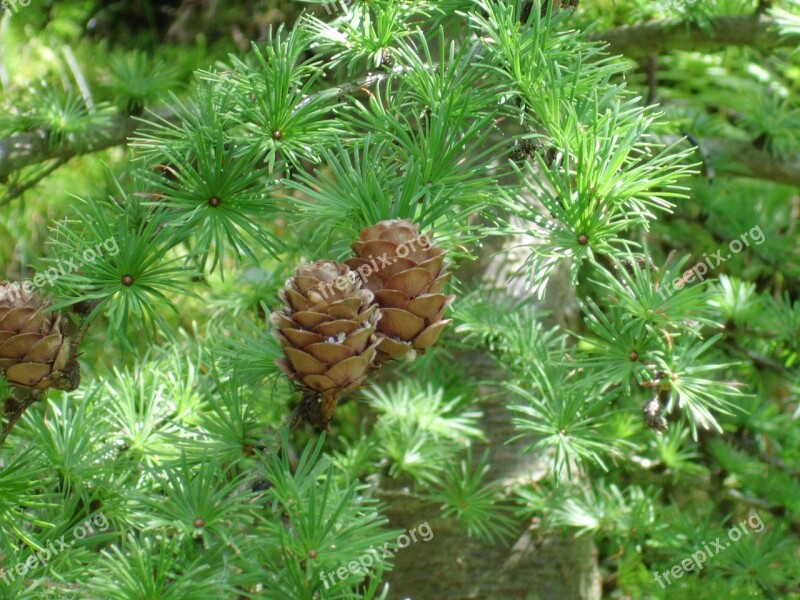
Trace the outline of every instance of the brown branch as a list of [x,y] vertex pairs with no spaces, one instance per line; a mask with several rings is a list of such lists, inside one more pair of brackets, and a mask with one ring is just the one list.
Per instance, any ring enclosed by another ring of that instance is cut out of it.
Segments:
[[713,162],[717,172],[724,172],[731,176],[740,176],[771,181],[782,184],[800,186],[800,158],[796,157],[782,160],[763,150],[756,148],[751,144],[718,139],[701,139],[701,144]]
[[12,185],[6,195],[0,199],[0,207],[7,205],[12,201],[26,192],[52,173],[69,160],[66,158],[59,158],[52,164],[23,184]]
[[[20,134],[0,140],[0,182],[6,181],[9,176],[23,168],[51,160],[66,161],[76,156],[97,152],[115,146],[125,144],[135,130],[145,124],[142,120],[126,115],[119,115],[111,118],[109,126],[97,130],[78,143],[53,146],[49,140],[49,131],[43,130]],[[171,110],[155,113],[161,118],[174,121],[178,118]]]
[[[68,160],[74,157],[99,151],[126,143],[132,134],[140,127],[146,124],[143,120],[124,115],[119,115],[112,118],[109,127],[97,130],[93,135],[79,143],[70,145],[66,144],[53,148],[49,143],[49,132],[45,130],[21,134],[5,139],[0,139],[0,183],[4,183],[11,174],[25,167],[55,159]],[[404,74],[404,67],[398,66],[388,71],[372,73],[358,80],[329,88],[303,98],[297,105],[296,110],[317,99],[328,98],[334,100],[363,88],[371,88],[392,76]],[[156,118],[176,123],[180,117],[168,108],[155,112]]]
[[23,388],[15,387],[11,395],[4,402],[4,415],[8,419],[0,435],[0,447],[2,447],[11,431],[26,410],[32,405],[44,397],[45,392],[29,388]]
[[[349,82],[317,92],[302,99],[294,110],[298,110],[313,101],[323,98],[328,97],[332,99],[338,99],[364,88],[368,89],[386,80],[391,76],[400,76],[404,75],[406,71],[403,66],[398,65],[389,70],[375,73],[370,73],[366,76],[355,81]],[[433,65],[432,68],[436,69],[439,65]]]
[[746,46],[768,51],[780,47],[795,47],[798,41],[793,37],[780,35],[777,29],[775,20],[766,16],[738,15],[712,18],[710,28],[702,28],[696,24],[691,24],[681,20],[662,20],[636,25],[624,26],[591,34],[589,39],[608,42],[610,51],[615,54],[621,54],[633,58],[642,58],[656,54],[662,54],[674,51],[696,51],[713,50],[728,46]]
[[[751,143],[720,139],[713,139],[700,138],[697,142],[699,146],[698,150],[701,154],[699,158],[704,161],[710,161],[709,167],[718,175],[736,176],[771,181],[777,183],[788,185],[800,186],[800,157],[793,157],[786,159],[780,159],[766,151],[757,148]],[[674,144],[679,138],[672,136],[659,138],[661,142],[667,145]]]

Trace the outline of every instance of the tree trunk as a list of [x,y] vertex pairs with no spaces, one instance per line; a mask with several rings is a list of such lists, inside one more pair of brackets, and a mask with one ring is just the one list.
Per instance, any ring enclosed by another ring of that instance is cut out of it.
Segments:
[[[400,490],[391,490],[392,481],[383,480],[381,497],[389,504],[388,516],[392,527],[408,531],[427,521],[434,535],[429,542],[418,541],[398,551],[394,559],[395,569],[384,578],[390,585],[389,598],[418,600],[445,599],[599,600],[601,596],[601,579],[597,563],[597,552],[590,536],[577,538],[572,535],[542,535],[534,523],[520,533],[516,543],[485,544],[467,536],[462,526],[453,520],[440,518],[441,507]],[[507,397],[493,389],[482,389],[478,406],[485,413],[480,427],[487,435],[491,466],[490,477],[510,483],[528,480],[533,482],[547,476],[547,459],[520,452],[532,439],[509,442],[516,434],[507,405]],[[519,297],[525,293],[524,288],[509,280],[522,258],[511,255],[511,263],[501,255],[490,258],[496,249],[486,246],[482,258],[470,266],[469,273],[459,272],[463,279],[472,275],[483,280],[483,286],[503,280],[505,292]],[[552,324],[574,323],[576,305],[567,267],[558,270],[550,284],[544,308],[550,310]],[[506,377],[486,353],[469,353],[456,358],[459,364],[471,365],[471,371],[500,382]],[[506,239],[503,243],[509,248],[520,240]]]
[[[392,528],[410,531],[427,521],[433,534],[428,543],[420,540],[397,552],[394,559],[395,569],[384,577],[390,586],[389,599],[429,600],[434,599],[461,600],[471,599],[578,600],[601,600],[601,579],[597,564],[597,553],[590,535],[582,537],[552,535],[542,536],[533,523],[521,534],[516,543],[485,544],[467,537],[461,525],[453,520],[440,518],[441,508],[402,491],[385,491],[380,496],[390,504],[388,514]],[[493,475],[506,479],[539,478],[544,474],[543,465],[536,460],[518,453],[521,443],[504,444],[513,434],[509,412],[500,396],[484,403],[484,430],[493,444],[490,448]]]

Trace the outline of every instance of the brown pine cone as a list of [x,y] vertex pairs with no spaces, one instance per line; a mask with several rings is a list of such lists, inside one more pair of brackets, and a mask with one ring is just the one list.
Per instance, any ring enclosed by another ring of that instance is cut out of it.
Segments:
[[19,284],[0,281],[0,371],[11,385],[42,390],[52,388],[70,391],[76,389],[80,382],[79,366],[74,355],[70,337],[65,334],[66,324],[59,313],[46,311],[50,303],[35,293],[29,292]]
[[412,350],[422,353],[436,342],[444,328],[452,321],[441,318],[455,297],[443,295],[444,288],[451,275],[447,270],[444,250],[432,242],[429,235],[421,236],[417,225],[408,220],[393,219],[362,229],[358,240],[351,245],[357,257],[346,260],[346,264],[366,281],[366,287],[373,292],[382,314],[377,331],[385,336],[378,348],[378,363],[405,355]]
[[286,358],[277,360],[278,366],[306,392],[308,397],[321,405],[318,410],[305,407],[303,412],[306,419],[324,429],[330,421],[341,393],[353,390],[362,385],[374,364],[379,338],[376,334],[376,325],[381,317],[381,312],[373,301],[373,293],[363,287],[346,266],[332,261],[319,261],[313,264],[301,266],[279,294],[285,305],[282,311],[273,312],[269,319],[277,328],[276,335],[280,341]]

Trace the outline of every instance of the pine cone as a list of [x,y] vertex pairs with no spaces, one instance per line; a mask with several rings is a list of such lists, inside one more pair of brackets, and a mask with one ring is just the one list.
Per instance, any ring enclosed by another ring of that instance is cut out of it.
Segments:
[[444,250],[432,242],[429,235],[421,236],[417,225],[408,220],[386,220],[361,231],[359,239],[351,245],[357,257],[346,260],[346,264],[366,282],[366,287],[373,292],[382,314],[377,330],[385,336],[378,347],[378,363],[400,357],[414,350],[422,353],[436,342],[441,333],[451,320],[442,320],[443,313],[455,298],[442,293],[451,275],[446,268]]
[[76,389],[80,382],[79,366],[73,352],[70,336],[65,335],[65,327],[60,314],[46,311],[49,303],[36,294],[28,291],[19,284],[0,281],[0,372],[13,385],[43,390],[53,388],[70,391]]
[[286,357],[277,361],[278,366],[312,398],[321,405],[320,410],[304,408],[303,413],[308,421],[325,429],[330,421],[341,393],[361,387],[374,361],[379,340],[375,330],[381,314],[370,291],[366,290],[346,266],[332,261],[319,261],[311,265],[301,266],[279,294],[285,305],[283,311],[271,313],[270,320],[278,329],[276,333]]

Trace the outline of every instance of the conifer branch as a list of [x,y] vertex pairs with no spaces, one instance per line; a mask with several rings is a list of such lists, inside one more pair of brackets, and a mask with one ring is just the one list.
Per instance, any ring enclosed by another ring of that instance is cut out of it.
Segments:
[[0,447],[2,447],[11,431],[26,410],[35,403],[44,397],[44,392],[30,388],[14,388],[10,396],[4,402],[4,413],[7,420],[0,435]]
[[[65,144],[53,149],[49,143],[49,131],[43,130],[21,134],[0,140],[0,183],[6,181],[9,176],[22,168],[35,165],[49,160],[58,159],[58,167],[73,157],[96,152],[127,143],[130,136],[145,123],[141,118],[125,115],[118,115],[112,119],[108,127],[97,131],[90,137],[78,144]],[[362,88],[371,88],[393,75],[403,74],[403,67],[397,66],[390,71],[368,74],[360,79],[320,91],[305,98],[297,105],[298,110],[316,99],[328,96],[335,98],[352,93]],[[169,109],[163,109],[154,113],[158,118],[174,122],[179,120],[177,115]],[[12,198],[5,198],[7,202],[20,194],[14,194]]]
[[724,173],[730,175],[765,180],[787,185],[800,185],[800,158],[794,157],[787,160],[782,160],[763,150],[758,149],[751,144],[722,139],[700,139],[704,153],[713,161],[713,167],[717,174]]
[[20,196],[43,180],[69,160],[68,158],[60,158],[29,180],[22,184],[12,185],[6,195],[0,198],[0,207],[5,206],[15,199]]
[[374,73],[369,73],[360,79],[318,92],[307,97],[300,101],[297,106],[297,110],[307,105],[317,99],[325,96],[340,97],[354,92],[362,88],[368,89],[378,84],[387,79],[392,75],[401,75],[404,71],[404,67],[397,65],[389,71]]
[[[744,177],[769,181],[786,185],[800,185],[800,156],[782,159],[756,147],[751,143],[719,138],[703,138],[699,140],[690,140],[696,147],[699,154],[698,158],[704,162],[708,178],[713,179],[720,175]],[[665,136],[660,139],[663,144],[670,145],[680,141],[676,136]]]
[[735,175],[767,180],[787,185],[800,185],[800,158],[796,157],[786,160],[782,160],[765,151],[758,149],[748,143],[738,143],[720,139],[713,139],[702,142],[713,159],[717,155],[730,163],[727,170],[731,175]]
[[[91,135],[75,144],[63,144],[53,147],[50,141],[49,131],[42,130],[24,133],[0,140],[0,182],[6,181],[9,176],[20,169],[52,160],[65,161],[77,156],[93,153],[126,143],[135,130],[145,123],[142,119],[126,115],[117,115],[111,119],[108,127],[95,130]],[[154,114],[163,119],[178,121],[172,110],[162,110]]]
[[591,34],[590,39],[607,42],[612,53],[624,55],[631,58],[641,58],[680,50],[685,51],[713,50],[726,46],[747,46],[762,50],[772,50],[779,47],[789,47],[796,46],[797,40],[790,36],[782,36],[777,29],[777,22],[770,17],[745,15],[715,17],[710,20],[710,27],[702,27],[695,23],[687,24],[684,20],[674,19],[620,27]]

